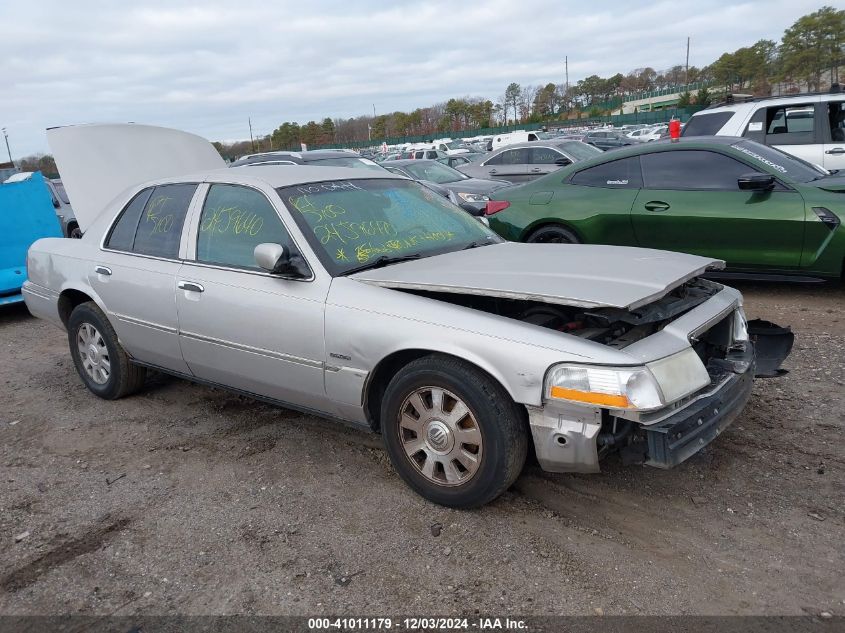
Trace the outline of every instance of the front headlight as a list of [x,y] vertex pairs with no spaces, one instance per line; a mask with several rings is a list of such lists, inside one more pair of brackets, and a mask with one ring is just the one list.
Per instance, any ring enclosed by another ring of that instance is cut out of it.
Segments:
[[665,403],[661,390],[650,370],[644,367],[621,367],[617,368],[566,364],[552,366],[546,377],[545,394],[547,399],[594,405],[615,409],[642,410],[651,410],[663,407]]
[[481,194],[471,193],[458,193],[457,196],[466,202],[485,202],[489,200],[489,196]]

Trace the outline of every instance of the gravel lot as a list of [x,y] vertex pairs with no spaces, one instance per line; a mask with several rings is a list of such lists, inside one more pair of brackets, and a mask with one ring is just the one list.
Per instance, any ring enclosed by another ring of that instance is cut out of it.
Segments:
[[836,285],[808,286],[741,284],[749,315],[793,326],[797,336],[786,377],[758,381],[745,414],[711,446],[673,471],[624,466],[612,459],[600,475],[548,475],[530,465],[512,490],[490,506],[471,512],[447,510],[419,499],[394,474],[377,436],[164,376],[154,376],[141,394],[115,403],[99,400],[82,387],[70,361],[65,333],[32,318],[22,306],[0,311],[0,614],[354,614],[358,615],[553,614],[845,614],[845,454],[842,437],[845,420],[845,288]]

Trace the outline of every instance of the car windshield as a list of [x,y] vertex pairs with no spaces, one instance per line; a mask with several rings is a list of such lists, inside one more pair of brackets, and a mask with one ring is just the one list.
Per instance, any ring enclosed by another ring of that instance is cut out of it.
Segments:
[[501,242],[500,238],[483,224],[442,197],[415,182],[398,179],[350,180],[321,182],[278,188],[277,192],[329,273],[336,277],[396,259],[423,257],[460,250],[471,246]]
[[312,164],[318,166],[329,166],[344,167],[360,169],[367,169],[377,171],[384,171],[382,167],[372,160],[365,158],[351,156],[349,157],[344,157],[328,158],[308,161],[308,164]]
[[469,178],[465,174],[453,168],[438,162],[427,162],[413,163],[404,165],[405,170],[411,174],[415,179],[424,180],[440,184],[459,181]]
[[577,160],[585,160],[594,157],[599,154],[603,154],[604,152],[594,146],[579,142],[571,142],[557,145],[560,149],[570,156]]
[[767,167],[772,171],[783,175],[796,182],[805,183],[830,175],[828,171],[818,166],[781,151],[775,148],[752,141],[743,141],[732,146],[750,158],[752,163],[758,163]]
[[466,147],[463,141],[451,141],[453,142],[446,143],[447,148],[451,150],[462,149]]

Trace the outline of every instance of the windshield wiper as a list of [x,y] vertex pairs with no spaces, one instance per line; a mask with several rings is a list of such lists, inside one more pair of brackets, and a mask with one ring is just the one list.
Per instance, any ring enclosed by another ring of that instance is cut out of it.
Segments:
[[379,268],[384,266],[410,260],[419,259],[423,256],[419,253],[412,253],[414,254],[392,256],[382,255],[371,261],[365,264],[348,270],[343,273],[346,275],[365,270]]
[[489,241],[482,242],[478,241],[473,241],[468,244],[460,250],[467,250],[475,248],[487,246],[497,242]]

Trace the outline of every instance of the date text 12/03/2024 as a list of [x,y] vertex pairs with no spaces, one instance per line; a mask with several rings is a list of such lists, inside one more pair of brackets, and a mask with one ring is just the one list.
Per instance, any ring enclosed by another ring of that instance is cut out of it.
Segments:
[[517,630],[526,631],[529,627],[523,619],[506,617],[448,618],[426,617],[407,617],[399,618],[377,617],[366,618],[360,617],[354,618],[339,617],[337,618],[308,618],[308,630],[353,630],[366,631],[387,630],[408,631],[431,630]]

